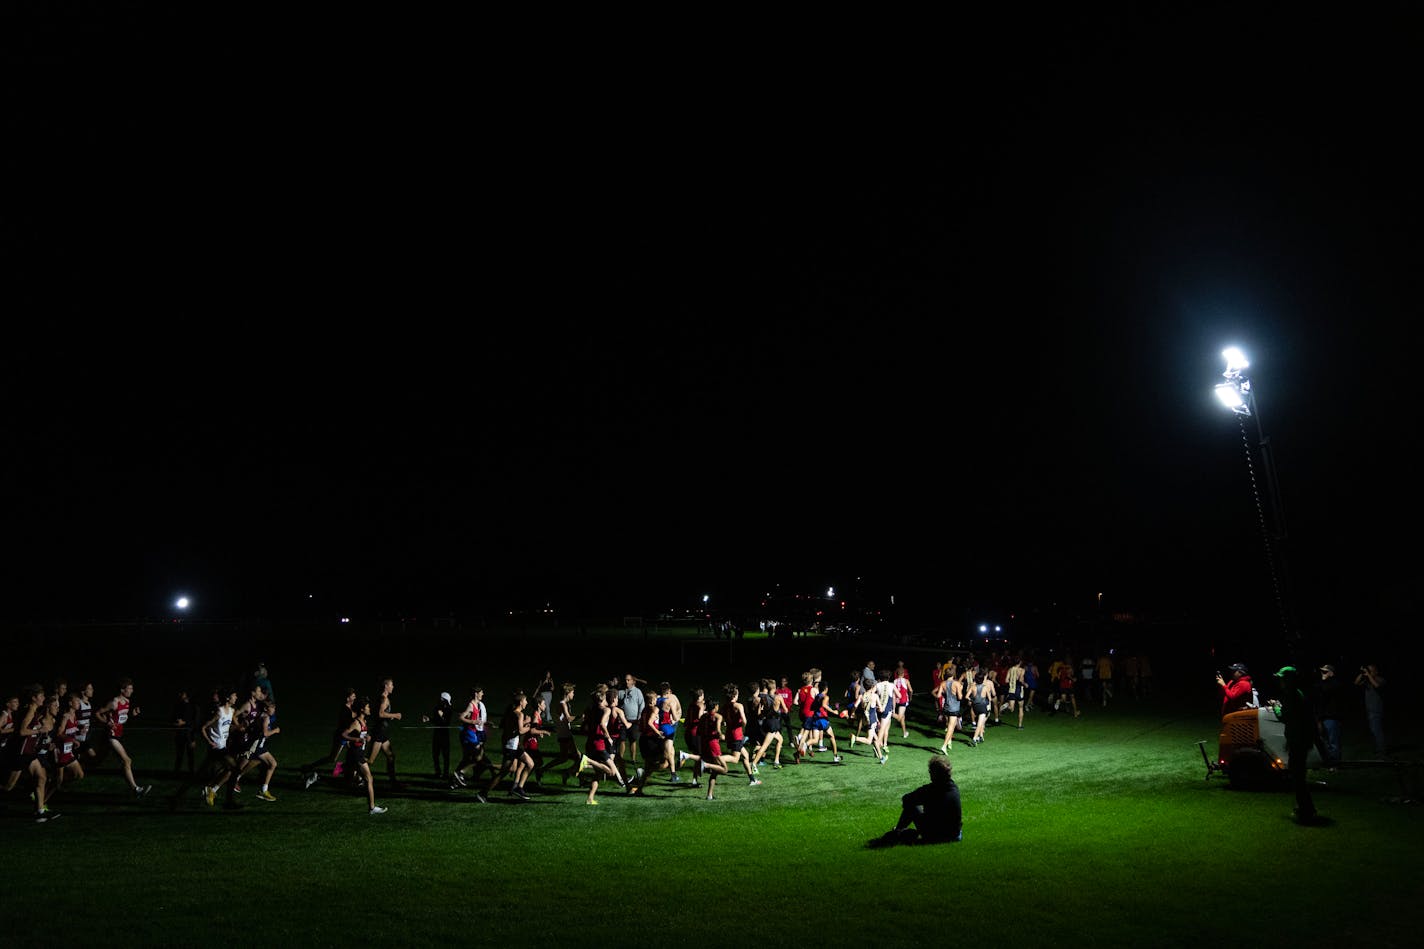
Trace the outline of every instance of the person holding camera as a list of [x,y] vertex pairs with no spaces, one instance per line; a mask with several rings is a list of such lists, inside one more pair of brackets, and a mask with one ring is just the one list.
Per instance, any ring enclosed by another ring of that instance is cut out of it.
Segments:
[[1371,663],[1361,666],[1354,683],[1364,690],[1364,700],[1369,728],[1373,737],[1377,756],[1383,757],[1388,753],[1383,723],[1384,707],[1382,692],[1385,682],[1384,677],[1379,674],[1377,665]]
[[1253,683],[1246,666],[1238,662],[1228,667],[1231,675],[1229,682],[1218,670],[1215,680],[1222,694],[1221,714],[1223,718],[1229,713],[1253,707]]

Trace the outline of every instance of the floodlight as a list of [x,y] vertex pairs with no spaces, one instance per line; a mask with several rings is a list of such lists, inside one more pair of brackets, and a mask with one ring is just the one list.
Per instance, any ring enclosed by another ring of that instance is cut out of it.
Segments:
[[1243,395],[1243,390],[1239,385],[1229,382],[1216,385],[1214,392],[1223,406],[1238,414],[1250,415],[1249,407]]
[[1244,353],[1240,348],[1233,346],[1225,349],[1222,353],[1223,358],[1226,360],[1228,373],[1237,373],[1249,367],[1250,363]]
[[188,597],[184,596],[180,596],[175,602],[175,607],[180,610],[187,610],[190,605],[190,601]]

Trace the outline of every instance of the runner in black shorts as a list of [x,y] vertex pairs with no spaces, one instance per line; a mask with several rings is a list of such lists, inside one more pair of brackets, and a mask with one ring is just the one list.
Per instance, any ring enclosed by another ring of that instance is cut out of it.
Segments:
[[375,805],[374,784],[366,754],[370,736],[368,728],[368,718],[371,712],[371,701],[366,697],[353,704],[355,714],[351,723],[342,736],[348,747],[347,766],[348,771],[353,771],[365,779],[369,810],[369,815],[374,816],[386,813],[388,809]]

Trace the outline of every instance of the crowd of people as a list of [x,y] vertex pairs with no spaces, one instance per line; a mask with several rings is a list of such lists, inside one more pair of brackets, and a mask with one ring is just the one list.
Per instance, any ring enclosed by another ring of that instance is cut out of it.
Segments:
[[[713,695],[697,687],[681,698],[667,681],[652,685],[631,673],[599,683],[581,697],[577,686],[545,673],[531,693],[515,692],[500,710],[493,729],[483,687],[475,686],[460,706],[444,691],[419,721],[430,733],[432,774],[455,792],[469,789],[483,803],[503,785],[510,797],[527,801],[529,782],[540,786],[548,773],[586,789],[585,803],[597,806],[600,787],[614,786],[640,797],[653,780],[703,789],[709,801],[733,774],[758,788],[763,772],[817,760],[838,766],[862,743],[881,766],[889,759],[893,729],[909,738],[908,710],[914,693],[906,663],[879,671],[872,659],[850,674],[843,692],[826,681],[820,668],[807,669],[794,687],[787,676],[724,685]],[[0,713],[0,766],[6,791],[28,787],[36,821],[56,820],[55,796],[104,760],[113,758],[136,799],[151,791],[136,780],[124,730],[139,714],[131,680],[123,679],[108,700],[97,700],[90,681],[72,691],[62,679],[49,688],[34,684],[9,697]],[[257,786],[250,798],[271,803],[279,766],[272,747],[281,730],[273,687],[265,666],[259,664],[241,688],[214,688],[201,707],[186,690],[178,693],[168,720],[158,726],[172,730],[175,801],[198,789],[206,805],[239,809],[244,777]],[[985,730],[1006,715],[1022,729],[1025,711],[1041,706],[1051,715],[1086,701],[1112,698],[1110,667],[1092,663],[1101,691],[1082,688],[1072,659],[1054,660],[1042,684],[1036,663],[1028,656],[990,655],[983,661],[964,655],[932,664],[930,692],[943,736],[939,752],[947,756],[956,735],[970,749],[983,743]],[[387,789],[399,792],[395,730],[404,719],[394,704],[395,681],[386,677],[366,696],[352,686],[344,690],[324,756],[296,767],[303,789],[327,779],[360,792],[372,817],[387,812],[377,801],[375,772],[383,756]],[[1130,689],[1146,689],[1142,676],[1132,675]],[[495,733],[500,747],[488,747]]]

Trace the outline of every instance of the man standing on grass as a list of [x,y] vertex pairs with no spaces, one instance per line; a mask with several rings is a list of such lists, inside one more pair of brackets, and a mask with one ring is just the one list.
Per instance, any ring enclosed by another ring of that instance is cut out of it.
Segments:
[[872,847],[883,847],[897,844],[955,842],[962,840],[962,809],[959,789],[952,778],[952,768],[949,758],[933,756],[928,763],[930,782],[903,796],[901,813],[895,828],[870,843]]
[[1285,666],[1274,675],[1280,680],[1282,699],[1274,705],[1274,710],[1284,723],[1288,750],[1287,766],[1296,800],[1294,816],[1297,823],[1307,824],[1314,823],[1317,818],[1307,776],[1307,758],[1315,738],[1315,721],[1308,701],[1301,687],[1297,670],[1294,666]]
[[618,756],[636,765],[638,750],[638,724],[642,721],[645,711],[645,702],[643,690],[638,686],[645,681],[629,673],[624,676],[625,687],[617,691],[617,701],[630,727],[620,736]]

